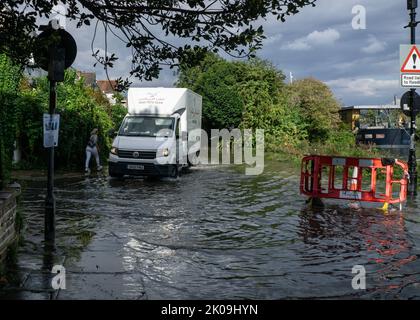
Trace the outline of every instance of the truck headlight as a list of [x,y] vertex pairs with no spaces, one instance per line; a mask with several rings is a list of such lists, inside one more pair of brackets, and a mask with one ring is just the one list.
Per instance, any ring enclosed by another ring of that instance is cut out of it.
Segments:
[[118,155],[118,148],[114,147],[112,147],[110,151],[110,153],[114,155]]
[[170,153],[170,152],[168,148],[164,148],[166,149],[163,149],[162,154],[164,157],[168,157]]

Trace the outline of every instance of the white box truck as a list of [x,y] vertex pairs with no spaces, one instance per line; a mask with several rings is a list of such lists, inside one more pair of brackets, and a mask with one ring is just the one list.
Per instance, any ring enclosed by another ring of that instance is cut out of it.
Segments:
[[128,113],[125,117],[113,142],[109,158],[109,176],[114,177],[121,177],[125,175],[144,176],[164,176],[177,177],[182,168],[191,165],[188,159],[188,152],[194,152],[197,157],[200,151],[202,112],[202,97],[188,89],[178,88],[129,88],[128,93]]

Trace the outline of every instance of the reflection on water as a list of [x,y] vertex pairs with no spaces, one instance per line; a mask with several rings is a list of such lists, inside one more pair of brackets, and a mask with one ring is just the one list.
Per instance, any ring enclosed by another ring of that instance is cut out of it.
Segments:
[[[155,180],[127,179],[123,181],[111,180],[105,177],[57,180],[58,227],[57,257],[64,257],[70,276],[66,292],[60,294],[60,299],[101,297],[98,292],[110,292],[106,297],[164,299],[226,299],[333,298],[419,298],[420,266],[418,261],[420,237],[420,217],[418,213],[418,199],[410,204],[404,211],[385,214],[375,209],[350,210],[344,205],[329,204],[321,210],[307,208],[303,197],[298,194],[298,173],[284,164],[270,162],[262,176],[248,177],[240,171],[227,167],[201,167],[193,169],[178,180]],[[19,252],[18,275],[30,265],[35,268],[43,249],[39,244],[42,239],[44,188],[39,182],[28,182],[23,203],[28,220],[26,242]],[[364,265],[367,271],[367,291],[354,291],[351,286],[352,268],[356,265]],[[114,275],[111,282],[107,277],[108,273]]]
[[[339,208],[333,209],[329,208],[318,212],[307,210],[302,210],[299,232],[305,242],[317,256],[322,252],[320,259],[326,263],[329,269],[337,261],[336,271],[342,265],[344,278],[348,280],[348,275],[349,265],[363,264],[366,268],[368,273],[368,296],[381,298],[392,297],[407,285],[416,285],[420,277],[412,277],[410,273],[397,275],[405,266],[417,260],[418,252],[415,248],[415,244],[408,236],[404,218],[404,213],[396,212],[389,214],[384,214],[380,211],[366,209],[358,211]],[[321,262],[317,262],[316,256],[308,255],[308,259],[319,269]]]

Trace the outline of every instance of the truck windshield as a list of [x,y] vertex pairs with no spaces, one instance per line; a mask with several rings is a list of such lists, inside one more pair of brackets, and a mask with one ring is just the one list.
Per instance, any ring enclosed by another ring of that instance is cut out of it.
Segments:
[[152,117],[134,116],[130,116],[125,118],[119,131],[119,135],[124,136],[138,136],[153,137],[162,136],[160,137],[170,136],[173,134],[174,124],[174,119],[167,117]]

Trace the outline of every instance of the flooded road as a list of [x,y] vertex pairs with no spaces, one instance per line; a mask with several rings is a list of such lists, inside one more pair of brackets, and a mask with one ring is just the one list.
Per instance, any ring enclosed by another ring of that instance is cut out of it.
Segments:
[[[27,222],[23,245],[19,250],[15,266],[14,281],[27,289],[0,290],[0,297],[31,299],[45,298],[72,299],[282,299],[310,298],[420,299],[420,197],[405,208],[403,212],[384,213],[373,209],[352,210],[343,205],[330,204],[324,209],[309,209],[299,194],[299,172],[286,164],[266,161],[266,168],[262,176],[245,176],[243,169],[231,167],[196,167],[176,180],[148,180],[138,179],[112,180],[105,176],[57,179],[57,248],[47,264],[42,244],[45,182],[22,181],[24,189],[22,205]],[[50,292],[34,289],[49,276],[46,266],[52,263],[63,263],[66,269],[66,289],[52,296]],[[352,288],[352,269],[356,264],[366,268],[366,290],[357,291]],[[41,270],[32,274],[29,270]]]

